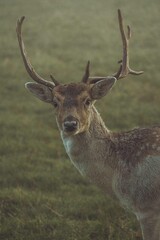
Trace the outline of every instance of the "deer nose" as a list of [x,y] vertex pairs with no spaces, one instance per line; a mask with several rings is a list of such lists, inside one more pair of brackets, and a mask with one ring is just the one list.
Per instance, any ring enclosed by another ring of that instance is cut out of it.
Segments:
[[76,130],[78,126],[78,120],[76,118],[72,117],[67,117],[64,121],[63,125],[63,129],[66,131],[71,132]]

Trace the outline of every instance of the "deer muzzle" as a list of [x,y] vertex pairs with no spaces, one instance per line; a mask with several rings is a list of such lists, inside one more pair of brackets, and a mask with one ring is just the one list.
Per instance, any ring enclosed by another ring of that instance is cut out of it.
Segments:
[[63,127],[63,131],[67,133],[72,133],[77,131],[79,126],[79,122],[76,118],[72,116],[69,116],[65,118],[62,126]]

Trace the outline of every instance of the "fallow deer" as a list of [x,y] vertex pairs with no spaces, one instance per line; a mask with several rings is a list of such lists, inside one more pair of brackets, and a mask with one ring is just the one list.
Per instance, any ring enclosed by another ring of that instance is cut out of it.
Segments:
[[105,192],[118,199],[123,206],[129,208],[136,216],[140,223],[144,240],[160,240],[160,125],[146,128],[136,128],[130,131],[117,133],[108,130],[94,105],[95,101],[100,99],[108,93],[118,79],[124,78],[129,74],[140,75],[142,71],[138,72],[131,69],[129,65],[128,46],[131,35],[131,31],[128,25],[127,34],[124,30],[123,21],[120,10],[118,10],[118,17],[123,46],[123,54],[118,71],[111,76],[103,77],[90,77],[89,70],[89,61],[87,64],[84,75],[81,82],[77,83],[61,84],[56,79],[51,76],[52,81],[48,81],[37,74],[27,57],[22,37],[22,25],[24,17],[17,21],[17,33],[20,49],[26,70],[30,76],[37,83],[31,82],[24,84],[28,90],[41,100],[52,104],[55,109],[56,119],[63,143],[67,153],[71,161],[81,174],[85,176],[98,186]]

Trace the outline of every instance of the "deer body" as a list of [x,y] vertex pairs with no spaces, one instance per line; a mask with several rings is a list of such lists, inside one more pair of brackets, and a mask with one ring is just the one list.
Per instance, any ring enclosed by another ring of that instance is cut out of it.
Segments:
[[160,240],[160,126],[145,128],[137,128],[127,132],[114,133],[108,130],[96,109],[94,106],[95,101],[107,95],[117,80],[122,78],[129,74],[139,75],[143,72],[134,71],[130,68],[129,63],[128,48],[131,32],[128,26],[126,35],[123,25],[123,21],[120,10],[118,10],[118,17],[123,46],[123,52],[122,61],[120,61],[120,67],[116,74],[106,77],[89,77],[89,61],[87,64],[85,72],[81,82],[77,83],[61,84],[51,76],[52,82],[44,79],[37,74],[31,64],[27,57],[22,37],[22,25],[24,17],[17,21],[17,35],[21,53],[26,69],[30,76],[36,82],[29,82],[25,85],[27,89],[42,101],[52,104],[55,109],[55,113],[57,122],[66,151],[74,166],[78,169],[81,174],[85,176],[113,198],[118,199],[123,206],[130,209],[137,217],[140,223],[144,240]]
[[117,134],[108,131],[104,125],[98,113],[94,109],[94,117],[89,130],[83,133],[73,136],[66,137],[61,132],[62,139],[67,153],[75,167],[78,169],[81,174],[85,176],[113,198],[117,198],[123,207],[130,209],[137,217],[140,222],[145,239],[154,239],[158,240],[160,236],[159,230],[160,222],[160,127],[146,128],[139,128],[126,132]]
[[[88,131],[72,136],[66,136],[61,133],[62,138],[66,151],[74,166],[78,169],[80,173],[88,178],[97,185],[105,192],[113,196],[114,195],[118,198],[123,206],[131,209],[139,216],[147,208],[151,205],[152,200],[156,201],[160,194],[160,183],[159,179],[160,173],[160,127],[146,128],[137,128],[128,132],[116,133],[110,132],[105,126],[98,112],[93,107],[94,116]],[[146,202],[147,206],[144,206]]]

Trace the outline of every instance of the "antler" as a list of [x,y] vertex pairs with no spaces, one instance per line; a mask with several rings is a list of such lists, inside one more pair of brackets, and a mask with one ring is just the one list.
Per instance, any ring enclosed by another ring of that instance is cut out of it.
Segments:
[[31,78],[36,81],[36,82],[51,88],[53,89],[56,85],[59,85],[58,81],[51,77],[53,82],[51,82],[42,78],[42,77],[38,75],[32,66],[27,56],[24,44],[22,37],[22,25],[25,18],[23,15],[17,22],[17,26],[16,30],[19,44],[20,49],[24,64],[27,71]]
[[[113,76],[118,80],[118,79],[126,77],[128,74],[139,75],[143,73],[143,71],[135,71],[130,68],[129,63],[129,41],[131,37],[131,30],[129,26],[127,26],[127,35],[124,30],[123,20],[120,9],[118,9],[118,17],[119,25],[122,41],[123,49],[123,53],[122,60],[121,60],[117,63],[120,63],[120,66],[118,70]],[[89,77],[89,61],[88,64],[87,64],[84,76],[82,80],[85,83],[94,83],[106,77]]]
[[118,18],[120,31],[122,40],[123,48],[123,55],[122,60],[119,61],[120,65],[119,70],[113,76],[117,78],[117,80],[121,78],[123,78],[127,76],[128,74],[139,75],[143,73],[143,71],[135,71],[130,68],[129,63],[129,48],[128,50],[129,45],[129,41],[131,37],[131,30],[129,26],[127,26],[127,36],[124,30],[123,20],[120,9],[118,9]]
[[82,82],[87,83],[89,78],[90,73],[89,69],[90,65],[90,61],[88,61],[86,67],[84,75],[82,79]]

